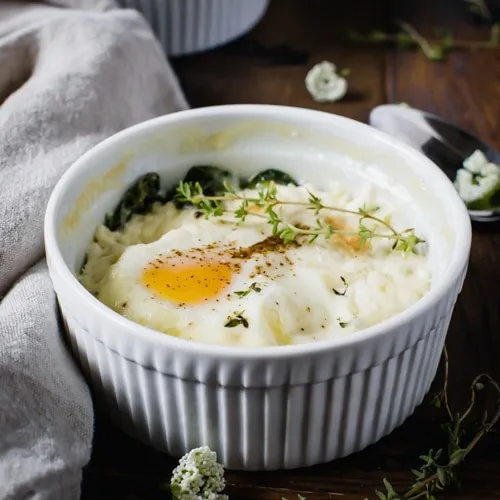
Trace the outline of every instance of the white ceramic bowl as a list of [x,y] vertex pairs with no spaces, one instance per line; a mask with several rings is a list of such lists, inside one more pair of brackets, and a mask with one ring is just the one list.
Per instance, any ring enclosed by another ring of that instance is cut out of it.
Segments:
[[229,42],[247,32],[255,26],[264,14],[268,6],[269,0],[117,0],[122,7],[135,9],[143,14],[161,43],[166,53],[171,56],[182,56],[208,50]]
[[[401,424],[422,400],[435,375],[454,304],[466,274],[471,236],[469,216],[450,182],[435,165],[413,149],[368,126],[343,117],[302,109],[275,106],[237,105],[184,111],[145,122],[114,135],[83,155],[58,182],[48,205],[45,223],[47,261],[74,353],[89,380],[97,401],[121,428],[152,446],[178,457],[195,446],[208,445],[217,451],[222,463],[232,469],[263,470],[308,466],[344,456],[375,442]],[[377,325],[345,337],[297,346],[242,348],[200,344],[161,334],[132,322],[104,306],[81,286],[75,277],[96,226],[102,222],[104,214],[116,204],[128,184],[147,171],[159,171],[170,185],[179,180],[190,165],[198,163],[217,163],[249,174],[271,165],[283,168],[298,178],[319,183],[336,176],[351,184],[367,178],[391,192],[396,203],[409,212],[419,234],[424,234],[429,244],[433,289],[411,308]]]

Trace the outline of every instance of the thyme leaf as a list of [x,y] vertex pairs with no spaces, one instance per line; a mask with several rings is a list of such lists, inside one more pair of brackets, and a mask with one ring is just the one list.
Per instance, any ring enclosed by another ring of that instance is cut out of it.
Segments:
[[244,297],[248,295],[253,291],[257,292],[257,293],[261,292],[261,288],[258,283],[255,282],[251,284],[247,290],[233,292],[238,296],[240,297]]
[[228,328],[232,328],[241,325],[248,329],[249,325],[249,321],[243,316],[244,312],[245,311],[237,311],[239,312],[235,312],[233,316],[228,316],[227,321],[224,326]]
[[340,278],[345,287],[343,291],[341,292],[337,290],[334,288],[332,288],[332,291],[338,296],[345,296],[348,288],[348,285],[344,277],[342,276],[340,276]]

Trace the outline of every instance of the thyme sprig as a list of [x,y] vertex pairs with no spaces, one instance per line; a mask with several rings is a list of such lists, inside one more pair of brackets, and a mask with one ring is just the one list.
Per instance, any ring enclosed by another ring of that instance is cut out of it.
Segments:
[[[327,205],[317,196],[310,192],[308,202],[288,201],[280,200],[277,196],[277,187],[272,181],[258,190],[255,196],[249,196],[237,191],[229,183],[224,184],[225,192],[216,196],[206,196],[200,184],[183,182],[178,185],[175,197],[178,201],[190,204],[204,213],[206,219],[221,216],[231,211],[224,206],[224,202],[233,201],[239,201],[240,205],[232,212],[237,221],[244,222],[249,216],[264,219],[272,228],[272,234],[278,236],[286,243],[291,243],[301,236],[307,237],[309,243],[313,243],[318,237],[323,237],[328,240],[333,234],[344,236],[358,236],[360,245],[365,245],[370,239],[377,238],[389,239],[393,241],[392,249],[407,252],[415,252],[417,245],[425,241],[415,235],[414,229],[406,229],[399,232],[386,220],[373,215],[373,211],[362,207],[357,210],[353,210]],[[278,213],[277,208],[285,205],[302,206],[311,211],[317,216],[314,226],[309,227],[293,224],[285,219]],[[347,230],[334,228],[332,224],[326,222],[319,217],[320,211],[330,211],[359,217],[357,230]],[[377,224],[376,228],[367,227],[366,220]],[[253,207],[261,208],[259,212],[254,212]]]
[[[437,496],[448,486],[458,481],[456,468],[464,462],[466,458],[479,442],[500,420],[500,384],[487,374],[483,373],[475,377],[470,386],[470,400],[464,412],[460,414],[452,411],[448,398],[449,357],[445,346],[443,353],[444,365],[444,377],[443,388],[434,398],[433,403],[440,408],[444,408],[447,418],[447,423],[443,427],[447,434],[448,444],[446,452],[442,449],[435,450],[431,449],[425,454],[419,457],[422,463],[420,468],[411,471],[415,480],[405,493],[399,493],[387,479],[383,478],[384,491],[375,491],[378,500],[415,500],[419,499],[436,500]],[[476,397],[478,392],[485,390],[489,386],[496,394],[495,411],[490,419],[485,411],[477,433],[467,444],[463,444],[463,437],[465,433],[464,424],[477,404]],[[302,500],[306,500],[304,496],[299,498]]]
[[[448,444],[446,452],[442,449],[435,450],[431,449],[425,454],[419,457],[422,463],[419,469],[411,471],[414,477],[414,482],[405,493],[398,493],[387,479],[383,480],[385,491],[376,491],[377,497],[381,500],[415,500],[419,499],[434,500],[436,494],[444,490],[447,485],[457,482],[456,468],[464,462],[466,458],[479,442],[497,423],[500,419],[500,385],[487,374],[483,373],[475,377],[470,386],[470,399],[464,413],[453,413],[448,400],[448,384],[449,362],[446,347],[443,352],[444,364],[444,381],[442,391],[435,396],[434,401],[435,406],[444,408],[447,418],[447,423],[442,426],[448,436]],[[491,388],[496,395],[495,410],[492,417],[488,418],[488,414],[485,410],[478,430],[473,438],[467,443],[463,443],[464,433],[464,424],[472,412],[476,404],[477,393],[487,387]]]
[[352,31],[347,34],[351,41],[362,43],[394,43],[399,48],[403,48],[418,47],[427,58],[434,61],[441,61],[445,60],[448,53],[453,50],[464,49],[500,49],[500,25],[494,23],[490,30],[490,35],[488,40],[463,40],[455,39],[450,32],[440,29],[435,39],[430,39],[425,37],[412,25],[404,21],[397,21],[398,31],[391,33],[380,30],[374,30],[365,35]]

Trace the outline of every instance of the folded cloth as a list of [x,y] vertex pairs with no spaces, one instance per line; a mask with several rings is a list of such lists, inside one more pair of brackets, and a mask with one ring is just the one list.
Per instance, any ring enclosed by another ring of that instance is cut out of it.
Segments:
[[70,164],[93,145],[117,131],[145,119],[186,108],[187,104],[157,42],[143,18],[134,11],[116,9],[109,0],[54,0],[50,2],[0,1],[0,281],[0,499],[70,500],[79,498],[82,467],[89,461],[93,428],[93,410],[88,388],[63,343],[56,313],[56,304],[43,256],[43,217],[48,198],[57,180]]

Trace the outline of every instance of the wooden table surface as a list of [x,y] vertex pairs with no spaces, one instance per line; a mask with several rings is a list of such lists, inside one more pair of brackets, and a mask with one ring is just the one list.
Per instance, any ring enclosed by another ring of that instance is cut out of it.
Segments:
[[[499,121],[500,115],[500,50],[455,51],[444,63],[431,62],[418,52],[392,49],[388,47],[355,45],[345,40],[345,30],[353,29],[389,28],[394,18],[410,21],[425,34],[431,35],[435,27],[447,27],[462,39],[477,39],[488,37],[488,28],[472,21],[462,0],[421,0],[394,2],[385,1],[295,0],[273,0],[265,17],[253,31],[241,39],[215,51],[174,61],[174,65],[192,107],[236,103],[260,103],[290,105],[322,110],[366,121],[373,106],[388,102],[403,102],[441,115],[477,133],[500,149]],[[443,417],[427,399],[399,429],[378,443],[350,457],[328,464],[300,470],[268,473],[227,473],[228,493],[232,499],[296,499],[299,492],[310,500],[332,499],[355,500],[376,498],[374,491],[386,475],[395,486],[407,486],[411,480],[409,470],[417,465],[419,453],[445,444],[439,424]],[[447,340],[450,362],[450,395],[452,404],[459,408],[467,402],[469,382],[478,372],[486,372],[500,380],[500,228],[475,226],[469,272],[455,311]],[[158,486],[168,479],[174,463],[172,459],[139,444],[112,427],[102,416],[98,416],[94,452],[83,481],[83,500],[166,498],[158,493]],[[461,487],[450,489],[442,498],[477,500],[500,498],[500,437],[495,430],[474,450],[460,471]],[[349,94],[340,103],[316,104],[304,88],[304,76],[311,65],[325,59],[351,69]],[[434,385],[437,389],[441,382],[438,375]]]

